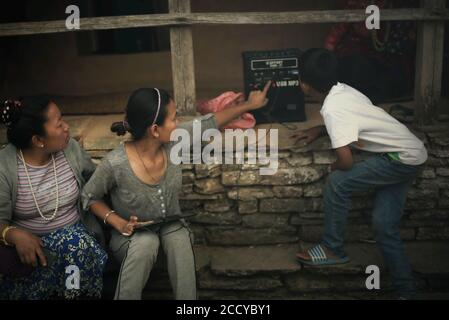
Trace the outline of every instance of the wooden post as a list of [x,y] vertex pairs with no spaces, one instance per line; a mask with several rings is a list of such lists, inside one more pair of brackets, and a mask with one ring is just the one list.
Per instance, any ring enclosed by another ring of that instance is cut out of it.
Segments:
[[[194,115],[196,112],[196,94],[193,43],[191,26],[177,26],[170,28],[171,57],[174,95],[177,106],[178,113],[182,115]],[[190,0],[169,0],[169,9],[170,13],[191,13]]]
[[[416,123],[422,125],[432,123],[437,114],[441,99],[443,53],[444,45],[444,21],[427,21],[419,23],[418,32],[415,83],[415,100],[416,104],[415,119]],[[421,6],[425,8],[439,10],[444,9],[446,0],[421,0]]]

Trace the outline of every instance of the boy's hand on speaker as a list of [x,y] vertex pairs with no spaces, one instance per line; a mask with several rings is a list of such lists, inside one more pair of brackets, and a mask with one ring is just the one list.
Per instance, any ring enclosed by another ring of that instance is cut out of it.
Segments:
[[271,80],[267,82],[267,83],[262,91],[258,90],[253,91],[249,93],[248,102],[247,100],[249,110],[255,110],[263,107],[268,103],[268,99],[266,97],[267,94],[270,87],[271,87],[272,82]]

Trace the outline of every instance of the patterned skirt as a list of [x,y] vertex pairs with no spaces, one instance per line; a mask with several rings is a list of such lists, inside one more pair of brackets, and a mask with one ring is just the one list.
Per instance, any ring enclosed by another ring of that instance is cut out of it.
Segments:
[[47,267],[38,266],[31,274],[25,277],[15,278],[0,276],[0,299],[21,300],[28,299],[32,300],[53,299],[95,299],[101,297],[103,282],[103,273],[107,260],[107,254],[101,247],[90,232],[79,222],[74,225],[62,228],[41,237],[47,257]]

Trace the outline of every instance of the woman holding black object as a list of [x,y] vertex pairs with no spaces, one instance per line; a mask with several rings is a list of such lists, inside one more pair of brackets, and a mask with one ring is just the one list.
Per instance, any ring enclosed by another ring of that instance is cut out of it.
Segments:
[[[6,125],[9,144],[0,151],[0,232],[1,238],[0,257],[0,299],[100,298],[102,291],[102,277],[107,258],[106,253],[94,237],[94,232],[102,240],[101,228],[92,215],[81,211],[80,193],[85,182],[95,170],[95,166],[76,141],[70,138],[68,126],[61,117],[60,111],[56,104],[44,97],[33,97],[19,100],[7,100],[0,109],[0,121]],[[66,285],[68,276],[79,270],[79,284],[74,278],[73,288]],[[65,270],[71,270],[68,275]]]
[[[129,130],[134,141],[126,142],[107,154],[82,192],[84,208],[89,209],[102,220],[113,227],[110,247],[117,259],[122,262],[114,299],[141,299],[141,295],[157,257],[160,243],[166,253],[169,276],[176,299],[190,300],[197,299],[194,256],[193,254],[191,233],[184,221],[180,220],[139,230],[139,221],[144,222],[181,214],[178,197],[182,184],[182,167],[171,162],[169,155],[174,143],[170,141],[171,132],[178,127],[184,128],[192,135],[194,121],[201,121],[201,133],[208,129],[221,127],[246,112],[262,107],[267,103],[266,95],[272,82],[268,82],[263,91],[255,91],[250,94],[248,101],[215,114],[209,114],[178,126],[176,105],[166,91],[155,88],[148,88],[136,90],[129,99],[126,111],[126,120],[112,125],[111,130],[121,136]],[[102,200],[107,194],[111,197],[112,209]]]

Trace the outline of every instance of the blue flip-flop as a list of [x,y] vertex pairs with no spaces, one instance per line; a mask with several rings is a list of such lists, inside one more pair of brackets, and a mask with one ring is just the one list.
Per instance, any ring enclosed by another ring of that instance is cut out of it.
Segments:
[[308,250],[307,251],[309,255],[311,258],[311,260],[305,260],[298,257],[297,256],[298,261],[306,265],[313,266],[339,265],[348,263],[350,261],[349,257],[345,257],[336,259],[329,259],[326,254],[321,245],[316,245],[318,246],[313,247]]

